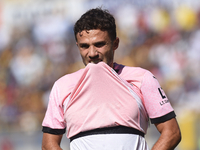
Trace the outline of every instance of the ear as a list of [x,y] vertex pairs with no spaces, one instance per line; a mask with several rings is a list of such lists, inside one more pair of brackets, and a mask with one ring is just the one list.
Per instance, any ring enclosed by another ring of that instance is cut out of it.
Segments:
[[117,37],[113,43],[113,50],[116,50],[118,48],[119,44],[119,38]]

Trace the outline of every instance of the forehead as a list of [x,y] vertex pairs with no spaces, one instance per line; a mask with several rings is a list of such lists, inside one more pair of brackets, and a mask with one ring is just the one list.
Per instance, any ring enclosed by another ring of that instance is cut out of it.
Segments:
[[108,32],[106,31],[102,31],[98,29],[94,29],[96,30],[84,30],[76,35],[77,37],[77,42],[89,41],[93,40],[91,41],[102,40],[110,40],[109,35],[108,37]]

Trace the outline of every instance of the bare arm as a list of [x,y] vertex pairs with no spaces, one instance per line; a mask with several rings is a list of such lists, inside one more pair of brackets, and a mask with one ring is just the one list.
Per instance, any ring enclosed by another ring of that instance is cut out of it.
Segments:
[[47,133],[43,133],[42,148],[42,150],[62,150],[60,146],[61,140],[63,135],[56,135]]
[[156,127],[161,134],[159,138],[153,147],[152,150],[172,150],[178,145],[181,140],[181,133],[177,122],[175,118],[171,119],[165,122],[157,124],[155,124]]

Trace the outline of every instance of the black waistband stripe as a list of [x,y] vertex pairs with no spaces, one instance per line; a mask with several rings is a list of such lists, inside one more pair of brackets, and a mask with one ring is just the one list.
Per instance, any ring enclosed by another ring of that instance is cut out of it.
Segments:
[[92,130],[78,133],[78,134],[70,138],[70,142],[74,141],[73,140],[78,138],[81,137],[89,135],[104,134],[134,134],[139,135],[143,137],[144,137],[144,133],[136,129],[129,127],[121,126],[117,126],[115,127],[109,127],[103,128],[99,128]]

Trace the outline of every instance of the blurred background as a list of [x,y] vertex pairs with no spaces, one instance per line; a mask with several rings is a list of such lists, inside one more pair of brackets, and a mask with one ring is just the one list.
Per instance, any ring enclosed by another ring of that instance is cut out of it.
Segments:
[[[88,9],[100,6],[110,11],[116,18],[118,36],[120,39],[120,44],[115,56],[115,61],[130,66],[135,66],[142,67],[149,70],[156,76],[175,110],[182,133],[182,140],[176,150],[200,150],[200,4],[199,0],[114,0],[24,0],[1,0],[0,3],[0,150],[33,150],[40,149],[42,138],[41,125],[47,106],[49,93],[54,82],[63,75],[76,71],[84,67],[75,44],[73,32],[73,26],[76,20]],[[150,148],[157,139],[159,134],[153,125],[150,125],[146,138]],[[61,145],[64,150],[69,150],[69,141],[64,137]]]

